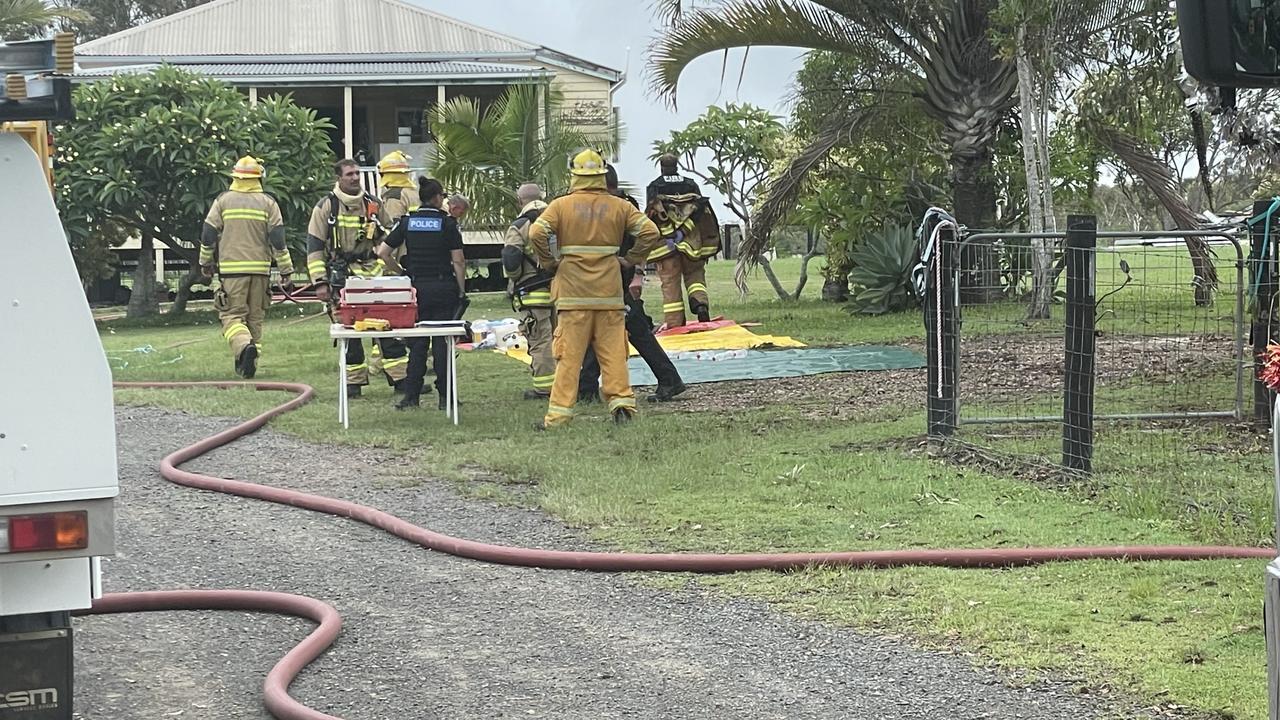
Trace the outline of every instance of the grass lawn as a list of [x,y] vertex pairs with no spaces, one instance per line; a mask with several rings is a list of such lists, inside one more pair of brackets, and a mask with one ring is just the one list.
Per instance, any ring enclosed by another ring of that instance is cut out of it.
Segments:
[[[305,319],[319,307],[274,309],[269,322],[258,379],[306,381],[318,390],[315,402],[276,421],[275,428],[314,441],[359,445],[395,458],[398,450],[417,448],[421,474],[452,479],[468,494],[531,502],[601,541],[626,550],[776,551],[1119,544],[1267,543],[1271,530],[1269,457],[1228,427],[1199,428],[1187,447],[1222,446],[1224,452],[1169,455],[1167,444],[1129,442],[1122,427],[1105,437],[1124,452],[1091,482],[1041,483],[1000,469],[947,464],[927,456],[915,440],[923,431],[923,371],[896,371],[918,394],[850,395],[851,375],[828,375],[803,383],[735,383],[699,386],[689,402],[643,408],[637,423],[616,430],[595,405],[568,430],[537,434],[531,427],[546,405],[518,399],[528,380],[526,366],[492,352],[461,354],[462,424],[456,428],[434,409],[398,414],[380,377],[353,406],[349,432],[336,425],[336,361],[322,319]],[[1261,628],[1262,562],[1215,561],[1191,563],[1078,563],[999,571],[823,569],[789,573],[651,577],[658,585],[691,583],[769,600],[790,611],[972,653],[976,661],[1001,665],[1014,683],[1046,676],[1134,694],[1142,704],[1181,705],[1212,716],[1262,719],[1266,714],[1265,643]],[[839,307],[820,303],[817,264],[802,302],[780,304],[759,276],[745,300],[732,291],[730,263],[714,262],[708,272],[714,312],[813,344],[922,342],[920,314],[852,318]],[[102,338],[118,380],[212,380],[233,378],[231,361],[211,313],[195,313],[180,325],[101,322]],[[119,403],[159,405],[207,414],[249,416],[279,401],[279,396],[244,391],[175,392],[118,390]],[[501,295],[474,297],[469,319],[514,316]],[[775,263],[784,284],[795,283],[797,261]],[[655,284],[645,292],[652,304],[660,297]],[[851,413],[818,412],[837,404]]]

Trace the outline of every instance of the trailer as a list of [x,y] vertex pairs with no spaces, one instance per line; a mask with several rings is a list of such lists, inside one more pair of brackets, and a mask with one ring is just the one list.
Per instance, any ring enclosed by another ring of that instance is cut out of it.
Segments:
[[114,499],[118,493],[116,443],[110,370],[51,194],[46,121],[71,121],[70,81],[48,74],[52,69],[67,73],[72,41],[64,35],[58,39],[0,45],[0,70],[7,74],[6,97],[0,101],[0,122],[9,123],[0,134],[0,315],[4,351],[0,353],[0,720],[69,720],[72,716],[72,611],[86,609],[101,595],[101,558],[114,553]]

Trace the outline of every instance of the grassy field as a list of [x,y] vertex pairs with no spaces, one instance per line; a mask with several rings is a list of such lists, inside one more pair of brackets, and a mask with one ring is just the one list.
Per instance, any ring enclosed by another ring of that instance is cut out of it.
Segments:
[[[303,381],[317,388],[316,402],[275,422],[275,428],[313,441],[349,444],[391,459],[413,447],[421,475],[447,478],[472,495],[537,505],[606,544],[628,550],[774,551],[1122,544],[1266,543],[1271,532],[1269,459],[1241,429],[1222,425],[1187,431],[1186,448],[1221,446],[1221,452],[1168,454],[1169,445],[1126,441],[1150,429],[1108,429],[1107,441],[1128,450],[1092,481],[1048,482],[1003,467],[941,462],[922,450],[924,371],[831,375],[799,380],[698,386],[687,402],[644,408],[636,424],[618,430],[595,405],[565,431],[538,434],[531,427],[546,405],[518,399],[527,384],[526,366],[492,352],[461,354],[462,425],[455,428],[436,410],[396,413],[380,377],[352,407],[352,429],[343,432],[336,424],[334,352],[314,307],[274,309],[258,379]],[[973,654],[974,661],[1002,666],[1011,683],[1052,677],[1162,707],[1183,706],[1203,715],[1261,719],[1266,715],[1265,644],[1261,628],[1262,562],[1215,561],[1192,563],[1089,562],[1000,571],[818,569],[804,572],[651,577],[651,583],[701,586],[768,600],[792,612]],[[876,318],[854,317],[817,299],[821,278],[815,274],[802,302],[776,302],[763,278],[752,279],[753,294],[740,300],[730,287],[731,265],[719,262],[708,273],[715,310],[741,322],[761,322],[760,332],[789,335],[813,344],[921,342],[923,330],[918,312]],[[211,314],[196,313],[182,325],[99,323],[118,380],[211,380],[232,378],[232,362]],[[176,392],[130,390],[117,392],[117,402],[180,408],[203,414],[249,416],[278,401],[279,397],[246,391]],[[513,316],[502,296],[474,297],[469,319]],[[796,262],[777,262],[784,283],[795,282]]]

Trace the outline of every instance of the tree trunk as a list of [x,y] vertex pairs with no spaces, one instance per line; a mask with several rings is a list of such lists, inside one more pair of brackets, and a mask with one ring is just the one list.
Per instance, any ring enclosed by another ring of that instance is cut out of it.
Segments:
[[847,301],[849,296],[849,290],[847,277],[839,279],[829,279],[825,281],[822,290],[821,299],[826,302],[842,303]]
[[[1199,228],[1199,223],[1173,170],[1157,158],[1135,138],[1124,132],[1092,120],[1085,127],[1151,190],[1171,217],[1176,228],[1180,230],[1193,230]],[[1197,307],[1210,305],[1219,280],[1207,244],[1203,238],[1184,238],[1191,259],[1195,276],[1193,283],[1194,300]]]
[[204,277],[198,264],[192,264],[188,272],[180,281],[173,305],[168,312],[169,315],[177,316],[185,313],[193,286],[209,284]]
[[[1037,85],[1030,59],[1025,44],[1025,28],[1019,28],[1017,40],[1016,61],[1021,118],[1022,150],[1027,191],[1029,230],[1033,233],[1043,233],[1047,229],[1046,204],[1052,206],[1052,188],[1048,175],[1049,167],[1043,166],[1047,158],[1046,125],[1047,121],[1042,112],[1044,105],[1038,101]],[[1031,300],[1026,314],[1027,319],[1046,319],[1050,317],[1053,288],[1049,283],[1052,263],[1051,242],[1045,238],[1033,238],[1031,242],[1033,286]]]
[[766,277],[780,300],[789,301],[793,299],[782,286],[779,280],[774,272],[768,259],[763,254],[755,260],[761,267]]
[[128,319],[147,317],[157,313],[159,304],[155,289],[154,239],[150,233],[142,232],[140,239],[140,246],[137,266],[133,278],[133,285],[126,313]]
[[[976,142],[966,148],[953,150],[951,162],[952,172],[953,199],[957,221],[974,232],[992,228],[995,222],[995,192],[992,174],[992,157],[989,149]],[[996,301],[1003,295],[998,258],[993,241],[986,240],[968,243],[960,259],[961,264],[960,283],[961,300],[966,303],[982,304]]]
[[816,233],[811,229],[807,233],[806,252],[802,259],[802,264],[798,281],[793,295],[794,299],[799,300],[806,285],[808,280],[808,271],[810,262],[818,253],[818,242]]

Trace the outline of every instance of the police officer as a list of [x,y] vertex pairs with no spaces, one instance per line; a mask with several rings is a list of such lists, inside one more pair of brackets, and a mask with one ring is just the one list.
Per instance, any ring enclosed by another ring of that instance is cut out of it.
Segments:
[[[422,178],[418,189],[423,206],[400,220],[377,249],[377,253],[396,274],[409,274],[416,290],[419,320],[453,320],[465,295],[465,263],[462,237],[455,219],[443,209],[444,197],[442,184],[434,179]],[[397,409],[418,408],[426,374],[428,345],[430,346],[433,364],[437,369],[435,386],[439,394],[439,409],[445,410],[449,378],[446,372],[448,346],[444,337],[416,338],[412,342],[403,398],[395,405]],[[400,269],[395,258],[396,250],[402,246],[407,249],[403,257],[404,269]]]

